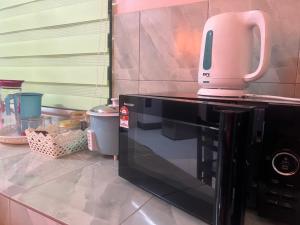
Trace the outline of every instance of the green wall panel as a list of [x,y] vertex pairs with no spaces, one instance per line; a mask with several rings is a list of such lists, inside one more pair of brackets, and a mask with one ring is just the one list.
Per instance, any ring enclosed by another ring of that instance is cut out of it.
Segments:
[[41,56],[19,57],[0,58],[0,67],[3,66],[7,67],[18,66],[28,67],[33,66],[68,66],[72,67],[73,66],[108,66],[109,64],[109,58],[108,54],[80,54],[76,55],[71,55]]
[[48,39],[36,40],[24,42],[19,42],[0,44],[0,57],[26,56],[45,55],[51,55],[74,54],[86,54],[97,53],[101,52],[105,53],[108,51],[107,46],[107,34],[103,34],[99,35],[87,35],[71,37],[65,37],[54,39]]
[[50,83],[42,83],[26,82],[23,86],[23,91],[31,91],[44,93],[71,96],[78,96],[94,98],[108,98],[109,94],[109,89],[107,86],[91,85],[74,85]]
[[[58,0],[36,0],[34,1],[30,1],[26,3],[15,5],[12,7],[7,8],[4,10],[0,10],[0,18],[2,19],[6,19],[10,17],[34,13],[38,12],[55,8],[62,7],[75,4],[80,3],[91,1],[92,0],[62,0],[56,1]],[[0,4],[4,1],[0,0]],[[5,1],[10,1],[12,0],[3,0]]]
[[[20,15],[10,18],[0,20],[0,33],[5,33],[9,32],[40,28],[45,27],[54,26],[58,26],[75,23],[104,19],[108,19],[108,14],[107,5],[104,4],[105,1],[93,0],[95,1],[89,1],[85,3],[75,4],[74,5],[45,10],[36,13]],[[101,9],[103,6],[105,10]]]
[[37,40],[57,38],[64,37],[81,36],[82,34],[89,35],[94,35],[105,34],[109,33],[109,25],[110,27],[109,21],[102,20],[100,21],[90,21],[77,24],[73,24],[66,26],[60,27],[59,29],[56,27],[48,27],[35,30],[30,30],[22,31],[22,35],[18,32],[6,33],[0,35],[0,43],[5,44],[13,42],[21,42],[26,41]]
[[107,99],[99,98],[95,98],[76,96],[57,95],[53,94],[47,94],[43,96],[43,100],[42,104],[45,105],[52,107],[62,108],[73,109],[79,109],[86,110],[90,109],[95,106],[102,104],[103,105],[107,103]]
[[108,38],[110,24],[108,10],[108,0],[39,0],[35,1],[25,0],[2,0],[0,6],[0,79],[18,79],[25,80],[23,90],[43,93],[43,106],[79,109],[87,109],[100,104],[106,104],[109,97],[108,76],[109,59]]
[[32,2],[37,1],[39,0],[1,0],[0,3],[0,9],[9,8],[7,7],[17,6],[23,4]]
[[[42,105],[47,106],[74,109],[83,109],[87,110],[97,105],[102,104],[106,104],[109,92],[108,87],[102,87],[100,88],[95,86],[87,85],[68,85],[70,86],[64,85],[60,85],[48,83],[41,84],[37,83],[25,83],[23,86],[23,92],[37,92],[43,94],[43,100]],[[6,96],[7,92],[5,90],[1,92],[3,96]]]
[[28,82],[44,82],[53,83],[84,84],[107,85],[107,67],[103,66],[93,67],[36,67],[6,67],[0,66],[0,79],[4,79],[8,77],[12,77],[19,80],[25,80]]

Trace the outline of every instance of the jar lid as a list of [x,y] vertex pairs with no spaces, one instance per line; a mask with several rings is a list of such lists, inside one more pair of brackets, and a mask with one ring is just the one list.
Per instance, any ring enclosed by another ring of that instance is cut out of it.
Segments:
[[75,112],[71,112],[70,115],[71,119],[80,119],[78,120],[82,119],[85,119],[86,115],[86,111],[73,111]]
[[23,80],[0,80],[0,87],[5,88],[21,88],[22,84],[25,81]]
[[78,120],[63,120],[59,122],[59,127],[64,128],[70,128],[68,129],[79,128],[80,126],[80,121]]
[[87,113],[88,115],[99,116],[118,116],[119,114],[119,109],[118,107],[108,106],[101,105],[96,107],[95,107],[88,111]]

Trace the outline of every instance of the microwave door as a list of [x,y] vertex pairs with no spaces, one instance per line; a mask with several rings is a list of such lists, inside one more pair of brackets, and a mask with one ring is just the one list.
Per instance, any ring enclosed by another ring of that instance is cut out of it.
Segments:
[[245,208],[246,184],[247,184],[246,171],[247,171],[246,164],[246,152],[249,145],[248,127],[249,121],[249,115],[245,113],[230,111],[221,111],[220,116],[219,139],[219,153],[216,184],[216,199],[214,220],[213,225],[242,225]]
[[[215,104],[206,103],[195,101],[185,101],[137,96],[120,96],[120,109],[125,108],[119,134],[120,140],[119,175],[127,180],[195,216],[212,225],[239,225],[243,223],[230,223],[232,217],[242,213],[233,213],[233,206],[240,210],[236,203],[232,202],[240,191],[235,177],[239,174],[235,170],[243,158],[238,154],[241,147],[238,139],[246,133],[243,126],[246,113],[240,112],[225,106],[220,107]],[[235,157],[239,157],[238,161]]]

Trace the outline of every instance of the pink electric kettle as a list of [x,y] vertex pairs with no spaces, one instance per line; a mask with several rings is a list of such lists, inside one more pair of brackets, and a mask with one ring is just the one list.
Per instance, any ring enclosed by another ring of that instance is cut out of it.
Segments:
[[[241,96],[245,94],[245,90],[247,83],[258,79],[264,74],[268,67],[270,55],[270,42],[269,19],[267,14],[258,10],[252,11],[226,13],[214,16],[208,19],[205,25],[203,33],[199,66],[198,81],[200,88],[197,95],[220,96]],[[260,53],[260,61],[256,71],[251,71],[251,64],[253,48],[253,27],[258,26],[260,33],[260,40],[261,44]]]

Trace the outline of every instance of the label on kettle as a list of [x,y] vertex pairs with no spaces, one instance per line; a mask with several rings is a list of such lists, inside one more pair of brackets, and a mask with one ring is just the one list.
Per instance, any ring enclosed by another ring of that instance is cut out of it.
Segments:
[[128,130],[129,126],[129,111],[127,107],[128,106],[122,106],[120,109],[120,127],[127,128]]

